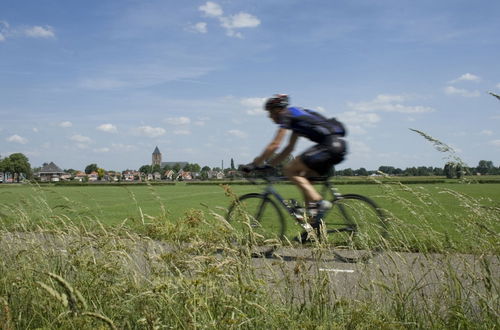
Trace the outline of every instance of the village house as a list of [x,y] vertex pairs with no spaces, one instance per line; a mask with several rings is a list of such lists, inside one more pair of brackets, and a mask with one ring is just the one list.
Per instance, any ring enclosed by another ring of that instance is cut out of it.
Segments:
[[172,170],[166,170],[164,174],[164,178],[172,181],[174,178],[175,172]]
[[209,179],[216,179],[220,180],[225,178],[225,176],[223,172],[221,171],[209,171],[207,174]]
[[98,173],[94,171],[92,172],[88,175],[88,181],[90,182],[94,182],[98,181]]
[[86,180],[87,176],[85,172],[81,171],[77,171],[74,176],[73,179],[75,181],[77,181],[82,182]]
[[176,180],[186,181],[193,180],[193,176],[191,172],[187,171],[180,170],[178,174],[177,175]]
[[51,163],[43,163],[42,167],[38,173],[36,173],[36,176],[43,182],[56,182],[61,180],[61,177],[67,178],[71,178],[68,175],[53,162],[49,162]]

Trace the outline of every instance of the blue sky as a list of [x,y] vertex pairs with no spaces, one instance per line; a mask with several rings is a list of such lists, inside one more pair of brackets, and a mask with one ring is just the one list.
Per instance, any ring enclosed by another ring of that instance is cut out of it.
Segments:
[[[408,128],[421,130],[453,147],[459,157],[472,167],[484,158],[500,166],[500,102],[486,92],[500,93],[500,1],[490,1],[318,0],[244,0],[189,1],[157,0],[44,1],[0,0],[0,156],[21,152],[28,156],[33,167],[52,161],[64,168],[82,169],[91,162],[110,170],[136,169],[151,162],[151,154],[157,145],[166,161],[185,161],[211,166],[229,165],[231,157],[238,164],[250,162],[273,136],[276,128],[261,109],[263,99],[275,93],[289,93],[293,105],[314,109],[344,121],[348,127],[349,157],[340,167],[375,169],[384,164],[403,168],[411,166],[443,166],[446,160],[424,139]],[[295,150],[296,155],[310,144],[303,140]]]

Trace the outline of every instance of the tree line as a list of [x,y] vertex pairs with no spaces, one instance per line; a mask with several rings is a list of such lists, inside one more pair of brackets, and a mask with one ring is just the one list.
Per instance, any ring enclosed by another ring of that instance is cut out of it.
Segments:
[[492,161],[481,160],[476,167],[468,167],[461,163],[455,162],[447,162],[444,167],[421,166],[417,167],[408,167],[404,169],[398,168],[391,166],[381,166],[376,170],[368,170],[364,168],[354,169],[349,168],[335,171],[335,175],[346,176],[367,176],[381,174],[385,174],[393,176],[445,176],[448,178],[459,178],[465,175],[500,175],[500,167],[495,167]]
[[[381,166],[376,170],[368,170],[362,167],[358,169],[353,169],[349,168],[340,170],[336,170],[335,175],[344,176],[368,176],[381,173],[396,176],[445,176],[449,178],[459,178],[465,175],[500,175],[500,166],[495,166],[493,162],[488,160],[480,160],[477,166],[473,167],[468,167],[461,163],[453,162],[446,163],[444,167],[421,166],[417,167],[408,167],[404,169],[391,166]],[[161,167],[158,165],[144,165],[139,168],[139,172],[146,174],[151,174],[157,172],[163,175],[166,171],[171,170],[177,173],[181,170],[200,174],[200,179],[206,179],[210,171],[218,172],[223,171],[227,175],[229,174],[235,177],[239,177],[234,164],[234,160],[231,158],[231,167],[224,169],[217,167],[211,168],[207,166],[202,167],[198,164],[194,163],[189,163],[184,166],[180,164],[168,165]],[[0,173],[10,173],[12,178],[18,182],[24,178],[31,179],[34,173],[38,169],[32,169],[28,159],[23,153],[15,153],[3,159],[0,155]],[[85,173],[89,174],[96,171],[100,176],[104,175],[105,170],[94,163],[86,166]],[[64,171],[70,173],[76,173],[76,170],[69,169]]]

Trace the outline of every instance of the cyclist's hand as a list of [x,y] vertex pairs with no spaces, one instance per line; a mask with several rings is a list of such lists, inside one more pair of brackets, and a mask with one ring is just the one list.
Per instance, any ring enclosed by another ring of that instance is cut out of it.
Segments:
[[244,165],[240,166],[239,170],[245,173],[249,173],[255,170],[256,168],[256,166],[252,163],[251,163]]
[[268,164],[264,165],[256,166],[255,169],[257,171],[267,172],[275,170],[274,169],[274,167],[270,165],[266,165]]

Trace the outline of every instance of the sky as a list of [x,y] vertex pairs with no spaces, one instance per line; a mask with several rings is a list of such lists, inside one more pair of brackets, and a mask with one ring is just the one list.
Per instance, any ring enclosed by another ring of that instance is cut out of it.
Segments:
[[[448,156],[436,150],[431,143],[410,129],[420,130],[452,147],[457,156],[470,166],[476,166],[480,160],[489,160],[500,167],[500,102],[487,92],[500,93],[500,0],[378,0],[217,0],[213,1],[143,0],[104,0],[70,1],[0,0],[0,156],[4,157],[17,152],[25,153],[33,168],[52,161],[64,169],[83,169],[92,162],[107,170],[136,169],[151,162],[151,155],[157,145],[166,161],[185,161],[211,167],[229,166],[232,157],[237,165],[251,162],[272,138],[278,129],[262,109],[263,100],[276,93],[289,94],[292,105],[315,110],[344,122],[348,130],[349,155],[337,168],[365,168],[371,170],[383,165],[403,168],[415,166],[444,166]],[[312,143],[302,139],[293,154],[298,155]]]

